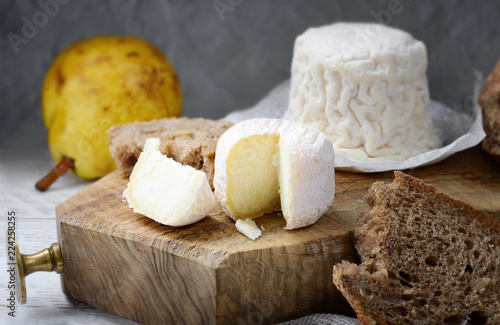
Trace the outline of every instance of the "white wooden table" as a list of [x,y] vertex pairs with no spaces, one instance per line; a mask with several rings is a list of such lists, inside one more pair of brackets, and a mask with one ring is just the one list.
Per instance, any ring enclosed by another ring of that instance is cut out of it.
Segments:
[[55,207],[91,183],[68,174],[59,179],[49,190],[44,193],[38,192],[34,187],[35,182],[55,165],[47,150],[20,151],[8,150],[0,150],[0,209],[1,221],[0,228],[2,244],[5,248],[0,249],[1,260],[3,264],[0,274],[0,297],[2,308],[0,308],[0,324],[138,324],[129,320],[92,307],[85,303],[67,297],[62,291],[60,279],[60,275],[55,273],[39,272],[30,275],[26,278],[27,290],[27,305],[15,305],[15,318],[8,315],[10,311],[7,307],[10,294],[8,288],[10,277],[7,271],[6,246],[6,238],[8,223],[7,219],[9,211],[15,211],[15,231],[21,254],[31,254],[49,247],[52,243],[57,242],[57,234],[55,216]]

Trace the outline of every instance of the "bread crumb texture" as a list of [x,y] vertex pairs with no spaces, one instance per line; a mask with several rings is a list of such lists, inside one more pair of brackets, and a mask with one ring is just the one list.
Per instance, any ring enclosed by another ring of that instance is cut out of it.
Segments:
[[500,162],[500,59],[496,66],[487,79],[485,86],[478,97],[478,104],[482,107],[483,119],[483,123],[486,136],[482,143],[483,148],[492,158],[498,162]]
[[371,207],[371,211],[358,219],[355,231],[356,247],[361,258],[361,265],[356,265],[345,261],[333,267],[333,282],[351,304],[362,324],[500,324],[500,224],[492,219],[489,215],[443,193],[419,180],[395,171],[396,179],[392,184],[375,182],[365,199]]

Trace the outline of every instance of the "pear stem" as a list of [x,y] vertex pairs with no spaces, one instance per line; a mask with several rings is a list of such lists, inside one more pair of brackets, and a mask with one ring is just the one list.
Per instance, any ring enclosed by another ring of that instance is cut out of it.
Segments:
[[63,156],[62,160],[45,176],[41,179],[35,184],[35,188],[40,191],[44,191],[48,189],[52,183],[58,179],[58,178],[64,174],[70,169],[74,168],[74,160],[66,156]]

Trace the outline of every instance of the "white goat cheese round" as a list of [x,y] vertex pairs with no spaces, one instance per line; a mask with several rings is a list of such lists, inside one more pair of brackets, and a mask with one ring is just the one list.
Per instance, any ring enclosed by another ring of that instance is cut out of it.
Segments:
[[332,141],[336,155],[356,160],[365,160],[369,158],[380,158],[400,161],[436,148],[441,145],[439,130],[434,127],[431,119],[426,110],[429,100],[429,91],[426,77],[427,57],[426,46],[406,32],[379,24],[361,23],[336,23],[332,25],[309,29],[296,39],[292,64],[291,87],[289,105],[284,118],[313,126],[324,132]]

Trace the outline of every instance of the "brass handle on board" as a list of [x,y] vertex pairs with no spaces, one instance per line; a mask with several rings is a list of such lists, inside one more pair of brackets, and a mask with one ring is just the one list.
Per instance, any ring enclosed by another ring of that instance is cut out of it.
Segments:
[[19,304],[25,304],[27,299],[25,277],[30,274],[36,272],[41,271],[61,273],[63,272],[63,261],[61,251],[59,246],[57,243],[53,243],[49,248],[46,248],[37,253],[29,255],[21,255],[17,242],[14,243],[15,248],[16,266],[16,280],[17,284],[16,289],[17,300]]

